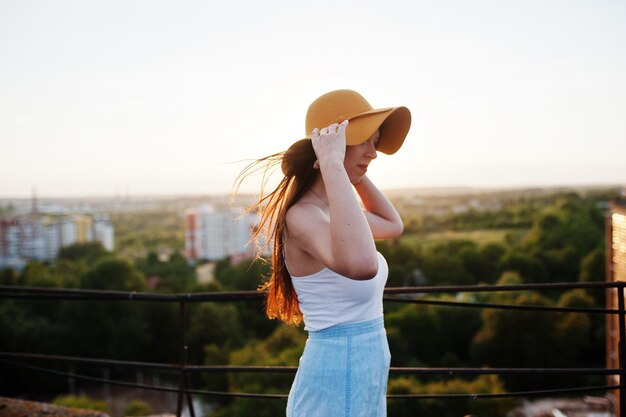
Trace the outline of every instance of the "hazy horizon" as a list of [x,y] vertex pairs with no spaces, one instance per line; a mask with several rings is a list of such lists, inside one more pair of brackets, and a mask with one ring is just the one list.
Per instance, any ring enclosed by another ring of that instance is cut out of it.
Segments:
[[[382,188],[383,192],[387,193],[410,192],[418,194],[435,193],[433,194],[484,193],[510,191],[539,190],[566,190],[571,189],[575,190],[608,189],[614,188],[621,189],[626,189],[626,183],[599,183],[597,184],[565,184],[537,185],[495,186],[491,187],[487,186],[437,186]],[[181,199],[188,198],[192,199],[197,198],[228,198],[232,197],[232,193],[228,192],[217,192],[215,193],[188,193],[184,194],[178,193],[150,194],[115,194],[109,195],[105,194],[67,195],[42,195],[35,193],[36,198],[42,200],[49,200],[114,199]],[[7,200],[32,200],[33,194],[20,196],[0,195],[0,201]],[[248,197],[258,194],[254,192],[242,192],[237,194],[243,197]]]

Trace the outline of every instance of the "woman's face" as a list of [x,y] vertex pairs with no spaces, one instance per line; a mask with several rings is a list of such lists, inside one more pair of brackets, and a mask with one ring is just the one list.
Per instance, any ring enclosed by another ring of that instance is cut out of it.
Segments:
[[352,184],[358,184],[365,175],[366,175],[367,169],[372,160],[377,157],[377,148],[380,138],[379,130],[376,130],[372,136],[367,140],[359,145],[347,146],[344,162],[344,166]]

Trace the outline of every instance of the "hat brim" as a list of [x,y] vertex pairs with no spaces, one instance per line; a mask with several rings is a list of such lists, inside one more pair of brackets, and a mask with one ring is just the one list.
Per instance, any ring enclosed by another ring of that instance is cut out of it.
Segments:
[[365,112],[348,118],[349,122],[346,132],[346,144],[349,146],[358,145],[366,141],[374,134],[377,129],[380,129],[380,138],[377,150],[390,155],[398,151],[402,145],[408,133],[411,123],[411,113],[407,107],[400,107],[377,109]]
[[380,129],[380,140],[377,150],[386,154],[393,154],[399,150],[403,143],[408,133],[411,123],[411,114],[407,107],[396,107],[369,111],[349,118],[349,122],[346,132],[346,144],[350,146],[353,145],[358,145],[369,139],[377,129]]

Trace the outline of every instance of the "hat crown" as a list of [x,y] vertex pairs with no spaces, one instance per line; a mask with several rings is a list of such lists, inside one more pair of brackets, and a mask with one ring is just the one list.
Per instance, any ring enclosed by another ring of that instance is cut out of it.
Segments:
[[309,106],[306,117],[306,135],[310,134],[314,128],[320,129],[334,123],[339,123],[354,116],[373,110],[373,108],[367,100],[357,92],[352,90],[343,89],[329,92],[319,97]]

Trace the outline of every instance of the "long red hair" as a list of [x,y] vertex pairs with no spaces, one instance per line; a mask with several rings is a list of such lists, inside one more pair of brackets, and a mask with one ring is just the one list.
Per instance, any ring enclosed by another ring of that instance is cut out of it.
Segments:
[[[245,178],[254,173],[262,172],[261,188],[258,200],[248,211],[258,211],[259,217],[259,224],[253,233],[252,240],[271,248],[271,271],[264,283],[259,286],[259,290],[266,294],[266,315],[272,319],[277,318],[288,324],[297,325],[302,321],[302,314],[299,308],[297,296],[290,276],[285,265],[284,250],[285,239],[288,235],[285,218],[287,212],[304,194],[311,187],[318,173],[313,167],[316,157],[310,140],[304,139],[294,143],[287,151],[278,153],[256,160],[244,168],[235,181],[235,194]],[[279,164],[284,175],[276,188],[269,193],[265,193],[265,187],[269,178],[273,171]],[[257,256],[262,259],[261,250]]]

